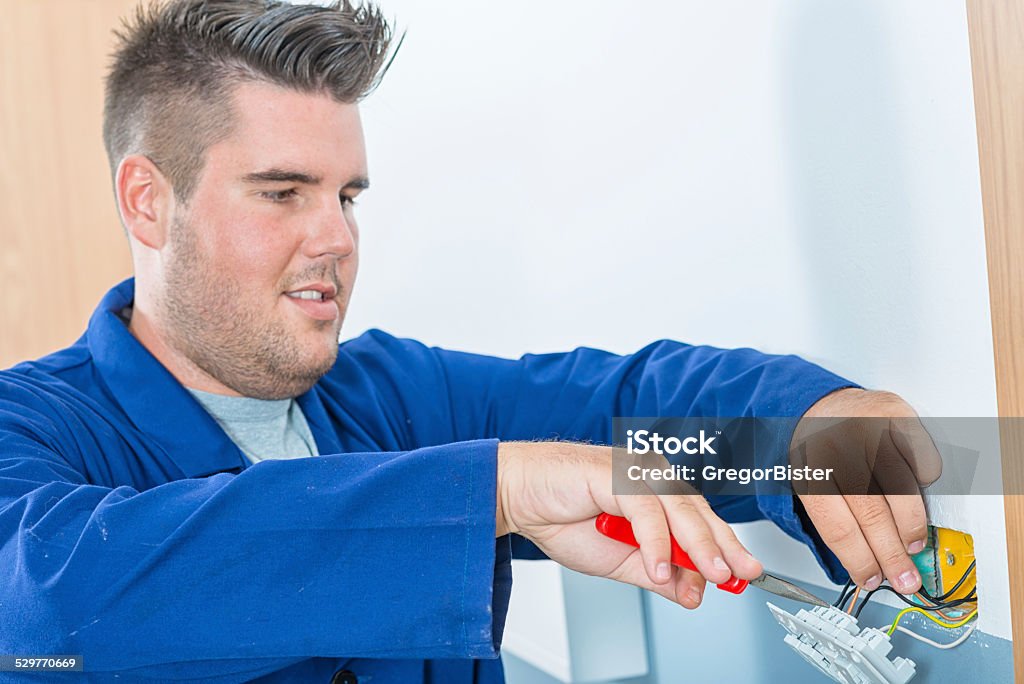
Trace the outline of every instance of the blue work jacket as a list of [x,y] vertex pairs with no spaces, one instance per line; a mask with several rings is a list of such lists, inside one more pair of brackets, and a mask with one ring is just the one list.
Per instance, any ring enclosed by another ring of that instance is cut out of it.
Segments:
[[[321,457],[250,463],[203,408],[130,333],[118,313],[133,301],[134,283],[128,279],[105,295],[82,338],[66,349],[0,373],[0,655],[82,654],[90,681],[330,682],[338,671],[351,672],[335,681],[410,684],[498,683],[504,679],[498,654],[510,590],[512,551],[537,556],[536,548],[518,537],[495,538],[496,455],[498,440],[558,439],[609,443],[612,415],[799,416],[821,396],[851,383],[799,358],[660,341],[626,357],[587,348],[510,360],[437,349],[374,330],[341,345],[336,365],[299,400]],[[732,522],[768,518],[812,547],[835,578],[843,572],[796,513],[791,496],[746,496],[711,501],[719,515]],[[83,676],[46,674],[38,682]]]

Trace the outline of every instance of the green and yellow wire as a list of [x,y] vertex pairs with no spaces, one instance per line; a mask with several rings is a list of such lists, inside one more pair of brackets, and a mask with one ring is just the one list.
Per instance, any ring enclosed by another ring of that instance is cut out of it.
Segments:
[[947,622],[938,618],[929,612],[917,607],[908,607],[898,613],[888,631],[887,634],[892,635],[896,630],[899,622],[907,613],[918,613],[945,628],[950,629],[955,629],[964,626],[977,615],[978,609],[976,608],[967,615],[956,622]]

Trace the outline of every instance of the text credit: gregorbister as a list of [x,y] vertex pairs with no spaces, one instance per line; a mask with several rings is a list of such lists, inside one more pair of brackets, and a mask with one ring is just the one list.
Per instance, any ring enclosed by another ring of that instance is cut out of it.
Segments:
[[806,466],[801,468],[785,465],[779,465],[761,468],[727,468],[709,465],[700,468],[683,465],[669,465],[659,468],[653,468],[634,465],[628,467],[626,473],[628,478],[633,481],[676,481],[693,482],[700,479],[706,482],[717,481],[737,482],[743,485],[759,481],[826,481],[832,478],[833,468],[813,468]]

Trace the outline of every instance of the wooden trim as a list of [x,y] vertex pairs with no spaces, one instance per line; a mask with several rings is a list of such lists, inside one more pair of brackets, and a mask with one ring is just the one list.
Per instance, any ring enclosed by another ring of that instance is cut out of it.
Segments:
[[[995,362],[999,416],[1024,416],[1024,240],[1024,27],[1024,4],[1018,0],[966,0],[974,88]],[[1006,424],[1001,431],[1004,491],[1016,494],[1004,496],[1011,600],[1015,681],[1024,683],[1024,496],[1016,493],[1024,492],[1024,429]]]
[[104,292],[132,272],[128,246],[119,221],[102,139],[103,81],[108,55],[114,43],[112,31],[136,0],[35,0],[3,2],[0,26],[0,154],[0,368],[65,347],[79,337]]

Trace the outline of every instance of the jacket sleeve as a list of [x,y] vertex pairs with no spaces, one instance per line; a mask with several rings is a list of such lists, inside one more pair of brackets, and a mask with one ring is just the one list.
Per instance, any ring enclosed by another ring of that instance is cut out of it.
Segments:
[[392,453],[361,453],[259,463],[239,473],[173,481],[141,491],[125,486],[110,488],[88,484],[61,454],[84,443],[83,434],[74,434],[72,417],[55,412],[42,398],[0,385],[0,565],[6,572],[0,587],[0,654],[90,654],[87,671],[142,674],[168,679],[245,673],[248,679],[311,655],[390,658],[496,657],[511,582],[507,572],[508,540],[495,542],[496,440],[478,440]]
[[[622,356],[584,347],[567,353],[528,355],[514,361],[434,348],[374,331],[364,337],[352,352],[364,347],[368,353],[390,357],[414,357],[418,360],[400,366],[424,369],[431,377],[418,379],[428,385],[443,385],[449,403],[446,416],[451,422],[453,438],[487,437],[508,440],[558,439],[610,444],[613,417],[653,416],[798,417],[822,397],[838,389],[857,385],[795,355],[768,355],[749,348],[725,349],[660,340],[630,355]],[[708,497],[712,506],[728,523],[770,519],[790,535],[808,545],[832,580],[845,581],[847,573],[810,525],[803,522],[793,496],[762,495]],[[767,465],[785,462],[795,420],[772,438]],[[539,552],[523,540],[512,540],[515,557],[539,557]],[[406,377],[392,388],[398,401],[413,381]]]

